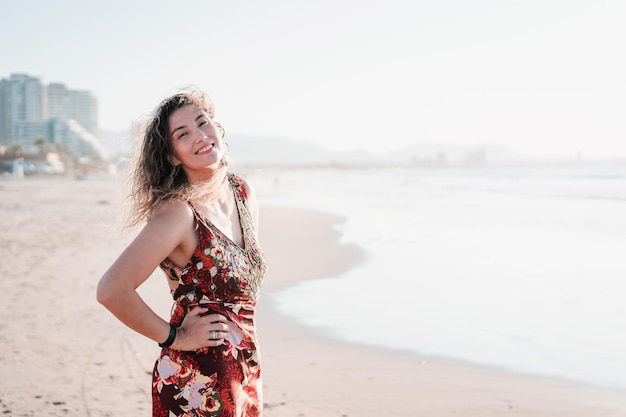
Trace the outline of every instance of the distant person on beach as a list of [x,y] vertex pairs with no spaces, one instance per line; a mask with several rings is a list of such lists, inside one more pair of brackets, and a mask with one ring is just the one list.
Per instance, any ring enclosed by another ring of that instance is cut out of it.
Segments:
[[[153,413],[154,417],[189,416],[257,417],[262,415],[262,403],[259,354],[255,332],[254,312],[262,280],[267,267],[257,240],[258,208],[252,188],[243,178],[228,171],[229,161],[222,127],[214,121],[214,106],[206,95],[197,91],[179,93],[164,100],[148,122],[132,180],[133,215],[131,225],[147,222],[140,233],[100,279],[96,298],[125,325],[158,343],[162,349],[154,367],[152,385]],[[158,267],[164,271],[174,299],[174,305],[169,323],[157,315],[135,291]]]

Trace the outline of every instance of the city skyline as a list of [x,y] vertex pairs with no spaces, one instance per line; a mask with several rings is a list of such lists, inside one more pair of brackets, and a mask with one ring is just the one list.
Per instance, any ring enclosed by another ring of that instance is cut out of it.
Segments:
[[101,141],[97,140],[98,127],[97,100],[90,91],[70,89],[60,82],[48,84],[42,83],[40,79],[24,73],[13,73],[6,78],[0,77],[0,146],[3,152],[16,152],[20,154],[38,154],[42,152],[42,140],[58,147],[62,147],[77,157],[89,155],[98,159],[107,159],[107,151]]
[[[100,128],[120,131],[147,116],[161,99],[187,85],[195,85],[212,95],[216,105],[216,114],[229,134],[287,138],[314,143],[335,151],[358,149],[381,153],[420,143],[447,145],[497,144],[529,154],[602,157],[626,155],[626,127],[623,120],[626,109],[626,59],[620,52],[626,44],[626,4],[618,1],[593,2],[553,0],[504,3],[482,0],[468,4],[450,0],[435,2],[390,1],[385,3],[341,1],[298,4],[274,0],[259,5],[236,1],[221,5],[194,0],[181,5],[158,1],[138,1],[131,4],[66,1],[63,8],[43,3],[34,8],[18,3],[0,17],[0,35],[13,41],[2,45],[1,76],[24,71],[47,83],[62,82],[73,88],[92,91],[99,100]],[[47,30],[52,22],[64,31]]]

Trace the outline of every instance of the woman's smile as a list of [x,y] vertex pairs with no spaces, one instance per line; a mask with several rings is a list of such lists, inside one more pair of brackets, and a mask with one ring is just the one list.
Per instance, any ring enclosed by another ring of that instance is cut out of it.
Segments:
[[204,146],[195,152],[195,155],[202,155],[207,154],[213,151],[215,147],[215,143],[211,143]]

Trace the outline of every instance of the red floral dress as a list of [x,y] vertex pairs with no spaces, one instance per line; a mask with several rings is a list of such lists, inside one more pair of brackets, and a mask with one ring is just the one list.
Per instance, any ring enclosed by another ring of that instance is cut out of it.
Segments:
[[267,265],[256,239],[250,214],[246,203],[247,193],[242,179],[230,173],[228,177],[236,200],[245,246],[240,247],[225,235],[191,206],[197,221],[200,241],[188,265],[181,269],[167,259],[160,264],[161,268],[170,279],[178,281],[178,286],[173,295],[175,301],[170,322],[179,327],[186,314],[194,305],[206,304],[210,311],[205,314],[218,313],[228,318],[229,335],[224,344],[218,347],[208,347],[195,351],[179,351],[168,348],[163,348],[154,368],[152,391],[154,417],[220,416],[225,417],[259,417],[262,412],[262,393],[260,359],[255,333],[254,312],[261,284]]

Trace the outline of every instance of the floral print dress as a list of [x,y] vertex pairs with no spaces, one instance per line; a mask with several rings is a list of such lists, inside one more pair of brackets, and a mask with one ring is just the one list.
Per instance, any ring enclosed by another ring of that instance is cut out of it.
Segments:
[[170,323],[180,326],[186,314],[192,307],[202,304],[210,309],[206,314],[218,313],[227,317],[229,329],[228,337],[222,346],[205,348],[189,352],[163,348],[154,368],[152,391],[154,417],[220,416],[225,417],[260,417],[262,410],[262,394],[260,360],[255,333],[254,312],[261,284],[267,265],[256,239],[252,221],[247,205],[247,193],[242,179],[231,173],[228,177],[234,193],[243,234],[244,248],[239,246],[226,236],[190,204],[196,218],[200,240],[187,266],[180,268],[167,259],[160,264],[161,268],[170,279],[178,281],[178,286],[173,294],[175,300]]

